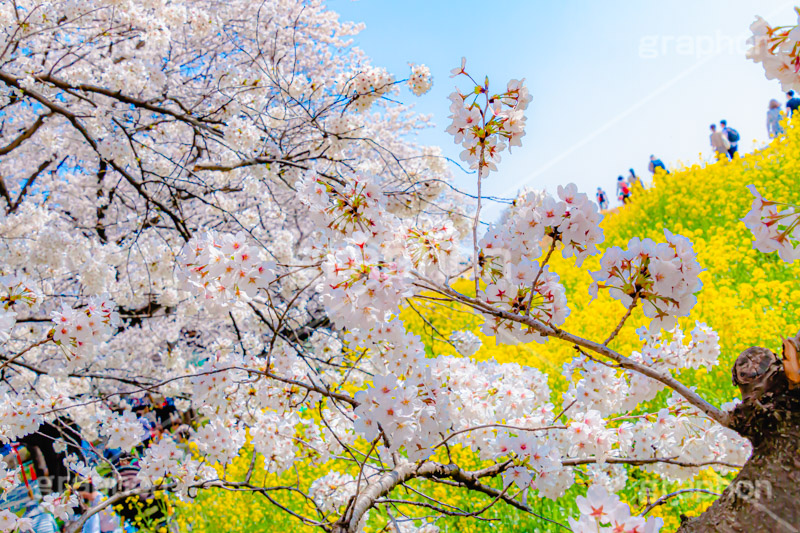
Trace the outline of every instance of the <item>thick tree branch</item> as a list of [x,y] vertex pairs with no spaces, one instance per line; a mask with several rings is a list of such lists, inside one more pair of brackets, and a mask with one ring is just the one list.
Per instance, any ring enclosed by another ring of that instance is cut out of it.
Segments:
[[[75,114],[57,103],[51,101],[36,91],[22,88],[18,79],[0,71],[0,80],[9,86],[19,89],[52,111],[65,117],[84,138],[94,151],[99,154],[97,141],[93,138]],[[191,234],[184,222],[162,203],[149,195],[141,184],[124,169],[111,159],[107,161],[145,200],[156,206],[170,218],[181,236],[186,242],[191,238]]]
[[725,427],[729,427],[730,421],[729,414],[711,404],[694,391],[676,379],[670,374],[659,371],[624,356],[602,344],[582,338],[550,325],[545,324],[532,317],[519,315],[498,309],[491,305],[478,299],[461,294],[445,285],[439,284],[426,279],[420,278],[422,287],[453,298],[457,301],[468,305],[482,312],[498,318],[522,324],[529,327],[545,337],[553,337],[576,345],[617,362],[622,368],[640,373],[663,384],[672,389],[685,398],[688,402]]
[[365,513],[396,487],[413,478],[430,478],[435,480],[452,479],[454,483],[486,494],[497,500],[502,500],[520,509],[553,523],[558,523],[534,513],[530,508],[507,495],[504,491],[500,491],[479,483],[479,479],[487,477],[493,477],[503,472],[510,465],[512,461],[505,461],[477,471],[464,471],[458,465],[427,462],[421,464],[409,463],[398,466],[389,472],[379,475],[377,480],[369,483],[365,489],[349,503],[347,510],[333,528],[333,533],[350,533],[356,531],[357,526]]
[[208,131],[214,135],[222,137],[223,133],[219,130],[209,125],[209,123],[213,123],[220,124],[216,121],[202,121],[185,113],[181,113],[151,103],[147,101],[128,96],[119,91],[113,91],[102,87],[89,84],[80,84],[74,85],[50,75],[34,76],[37,81],[50,84],[61,89],[86,92],[98,94],[114,99],[127,104],[160,114],[170,116],[180,121]]
[[7,214],[13,213],[19,206],[25,197],[30,186],[34,183],[37,178],[53,161],[53,159],[48,159],[40,164],[33,174],[26,179],[15,201],[8,206]]
[[7,145],[3,147],[0,147],[0,156],[6,155],[23,144],[23,142],[35,134],[38,129],[43,125],[45,121],[53,112],[42,115],[40,115],[34,123],[15,139]]

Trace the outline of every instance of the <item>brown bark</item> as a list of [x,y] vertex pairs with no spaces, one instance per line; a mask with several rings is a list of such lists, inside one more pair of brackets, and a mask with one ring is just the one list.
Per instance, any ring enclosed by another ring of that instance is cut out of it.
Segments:
[[[736,408],[731,419],[731,427],[753,443],[752,455],[737,476],[720,497],[706,512],[695,518],[685,520],[678,533],[800,533],[800,388],[792,388],[781,365],[776,371],[768,371],[756,376],[746,384],[739,383],[745,401]],[[752,358],[752,351],[742,353]],[[763,366],[774,369],[775,364]]]

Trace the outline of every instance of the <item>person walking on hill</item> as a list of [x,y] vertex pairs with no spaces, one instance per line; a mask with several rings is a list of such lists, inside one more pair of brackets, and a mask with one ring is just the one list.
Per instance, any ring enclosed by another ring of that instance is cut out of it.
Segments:
[[796,97],[794,92],[795,91],[791,90],[786,93],[787,95],[787,100],[786,107],[788,116],[792,117],[794,112],[800,107],[800,98]]
[[643,184],[640,178],[635,173],[634,169],[629,169],[628,183],[629,183],[631,188],[632,188],[637,185],[640,187],[643,187]]
[[780,108],[780,103],[775,99],[770,100],[767,115],[767,128],[769,137],[774,138],[784,133],[784,130],[781,121],[783,117]]
[[710,137],[710,143],[716,154],[718,160],[720,160],[724,157],[727,157],[730,147],[730,143],[724,133],[717,130],[716,124],[711,124],[710,127],[711,132]]
[[624,180],[623,176],[618,176],[617,183],[617,195],[620,202],[626,205],[630,200],[631,193],[629,185]]
[[661,168],[667,175],[669,172],[666,168],[663,162],[659,159],[655,158],[655,156],[651,154],[650,158],[650,162],[648,168],[651,173],[654,174],[656,173],[656,169]]
[[722,128],[722,132],[726,137],[729,141],[730,147],[728,150],[728,155],[730,159],[734,159],[734,155],[738,150],[738,141],[741,139],[738,133],[735,129],[728,127],[726,120],[721,120],[720,124]]
[[609,203],[607,193],[599,186],[596,193],[596,199],[601,211],[604,211],[608,209]]

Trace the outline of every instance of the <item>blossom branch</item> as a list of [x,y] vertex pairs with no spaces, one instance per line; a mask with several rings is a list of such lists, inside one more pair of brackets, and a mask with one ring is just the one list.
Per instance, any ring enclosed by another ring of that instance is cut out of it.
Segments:
[[722,425],[727,427],[730,423],[729,415],[711,404],[695,392],[669,374],[656,370],[622,355],[606,346],[577,336],[560,329],[545,324],[533,318],[520,315],[501,310],[476,298],[464,295],[448,287],[429,280],[420,280],[430,289],[451,297],[476,309],[502,319],[520,323],[531,328],[546,337],[553,337],[582,347],[597,354],[611,359],[627,370],[632,370],[655,380],[674,390],[683,397],[691,404]]

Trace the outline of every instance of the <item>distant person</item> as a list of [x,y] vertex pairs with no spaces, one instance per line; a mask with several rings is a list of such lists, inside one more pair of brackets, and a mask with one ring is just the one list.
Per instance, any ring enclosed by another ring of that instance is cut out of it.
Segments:
[[789,117],[792,117],[794,112],[800,107],[800,98],[796,97],[794,92],[795,91],[791,90],[786,93],[788,98],[786,105],[787,113]]
[[656,169],[661,168],[667,175],[669,172],[666,168],[663,162],[659,159],[655,158],[655,156],[651,154],[650,158],[650,162],[648,168],[651,173],[654,174],[656,173]]
[[617,194],[618,198],[621,203],[626,204],[630,201],[631,192],[628,183],[624,180],[623,176],[618,176],[617,183]]
[[710,137],[710,143],[716,154],[718,160],[728,156],[728,151],[730,148],[730,143],[727,138],[727,137],[722,131],[718,131],[716,124],[711,124],[710,127],[711,132]]
[[775,98],[769,101],[769,108],[767,114],[767,128],[769,137],[774,138],[785,133],[782,125],[781,124],[782,116],[780,103]]
[[596,196],[597,202],[601,210],[607,210],[609,205],[608,196],[606,192],[600,187],[597,188]]
[[738,133],[735,129],[728,127],[726,120],[721,120],[720,124],[722,127],[722,131],[728,140],[730,144],[730,148],[728,150],[728,155],[730,159],[734,159],[734,155],[738,150],[738,141],[741,139]]
[[640,178],[635,173],[634,169],[629,169],[628,183],[629,183],[631,188],[632,188],[637,185],[640,187],[643,187],[643,185]]

